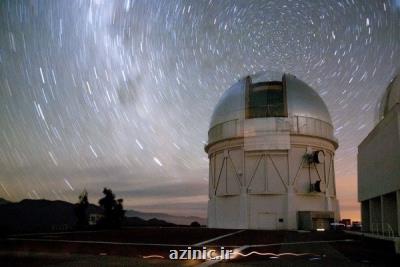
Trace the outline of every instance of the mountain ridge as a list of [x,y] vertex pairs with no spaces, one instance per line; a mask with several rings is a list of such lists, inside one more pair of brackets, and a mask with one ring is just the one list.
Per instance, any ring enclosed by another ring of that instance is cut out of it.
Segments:
[[[18,202],[11,202],[0,197],[0,231],[4,233],[19,232],[32,232],[54,230],[54,228],[71,229],[76,225],[75,204],[63,200],[29,199],[24,199]],[[133,210],[126,210],[127,222],[138,226],[156,224],[160,226],[183,225],[190,225],[194,220],[204,225],[206,219],[193,216],[179,216],[162,213],[149,213]],[[88,210],[88,214],[99,213],[103,212],[102,208],[94,204],[90,204]]]

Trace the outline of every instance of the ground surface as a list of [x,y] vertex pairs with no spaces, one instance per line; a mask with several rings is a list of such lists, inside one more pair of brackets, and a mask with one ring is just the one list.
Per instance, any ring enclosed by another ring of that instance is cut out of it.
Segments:
[[[366,238],[341,232],[318,232],[235,230],[227,230],[200,228],[153,228],[149,227],[105,231],[85,232],[49,233],[9,236],[0,240],[0,266],[149,266],[286,266],[400,266],[400,257],[394,253],[393,244],[389,242]],[[220,250],[222,245],[225,249],[231,249],[241,253],[229,261],[179,260],[169,260],[170,249],[184,249],[189,246],[193,249],[200,249],[204,247]],[[147,256],[155,256],[152,258],[144,258]]]

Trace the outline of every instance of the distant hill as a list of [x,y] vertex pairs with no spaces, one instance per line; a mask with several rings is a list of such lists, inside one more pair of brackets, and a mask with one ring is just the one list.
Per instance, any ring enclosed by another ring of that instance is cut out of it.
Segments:
[[154,218],[147,220],[137,217],[128,217],[125,219],[124,226],[161,226],[165,227],[176,226],[176,224],[170,223],[163,220],[161,220]]
[[138,217],[147,220],[154,218],[155,218],[169,222],[180,225],[190,225],[193,221],[197,221],[198,222],[202,225],[206,225],[206,219],[204,218],[193,216],[179,216],[162,213],[152,213],[142,212],[134,210],[129,210],[125,213],[127,217]]
[[[74,210],[74,204],[67,202],[58,200],[54,201],[48,200],[36,200],[26,199],[19,202],[10,202],[0,198],[0,234],[35,232],[56,230],[65,230],[72,229],[76,224],[76,218]],[[196,221],[203,225],[205,224],[205,219],[192,216],[187,217],[181,216],[177,216],[161,213],[149,213],[129,210],[125,213],[127,218],[123,225],[130,226],[161,226],[186,225],[190,225],[191,222]],[[96,205],[90,204],[88,213],[102,213],[102,208]]]
[[6,200],[2,198],[0,198],[0,205],[7,204],[8,204],[12,202]]
[[[0,231],[4,233],[27,232],[49,231],[55,228],[60,229],[67,229],[73,227],[76,223],[76,218],[74,210],[74,204],[65,201],[35,200],[26,199],[16,203],[10,202],[0,205]],[[89,207],[89,213],[97,213],[102,212],[102,208],[91,204]]]

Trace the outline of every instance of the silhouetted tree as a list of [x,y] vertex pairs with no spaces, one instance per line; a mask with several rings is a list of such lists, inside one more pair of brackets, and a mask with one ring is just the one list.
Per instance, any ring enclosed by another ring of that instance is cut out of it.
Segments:
[[116,204],[114,212],[115,218],[116,222],[115,220],[117,226],[121,226],[123,220],[125,216],[125,210],[123,208],[123,199],[121,198],[117,200],[117,204]]
[[190,226],[193,227],[200,227],[201,226],[199,222],[196,221],[192,221],[194,222],[191,222]]
[[123,220],[125,215],[125,211],[123,208],[123,199],[121,199],[115,200],[115,196],[112,191],[111,189],[105,188],[103,190],[104,197],[99,200],[99,204],[104,210],[104,216],[100,223],[104,226],[107,227],[120,227]]
[[75,204],[75,213],[77,217],[77,226],[80,227],[84,227],[88,225],[88,218],[87,211],[89,206],[88,195],[87,191],[84,189],[79,196],[79,202]]
[[104,188],[103,191],[104,197],[99,200],[99,204],[104,210],[104,216],[100,223],[104,224],[106,226],[111,226],[112,224],[112,211],[115,205],[115,195],[113,194],[111,189]]

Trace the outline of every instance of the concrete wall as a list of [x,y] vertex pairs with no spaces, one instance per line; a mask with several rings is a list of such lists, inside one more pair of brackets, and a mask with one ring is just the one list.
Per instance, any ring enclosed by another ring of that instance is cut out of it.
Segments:
[[[216,227],[219,228],[239,228],[237,227],[231,227],[238,224],[238,219],[240,214],[240,210],[238,208],[240,204],[239,200],[241,199],[237,196],[226,196],[222,200],[218,200],[215,202],[216,206],[216,220],[217,224]],[[233,225],[232,222],[236,222]]]
[[370,201],[368,200],[366,200],[361,202],[361,215],[362,227],[362,231],[367,232],[371,231],[370,226],[370,209],[369,205]]
[[382,222],[382,216],[381,199],[380,197],[376,197],[376,198],[370,200],[369,204],[370,210],[369,212],[370,216],[370,221],[371,227],[375,227],[375,228],[381,224]]

